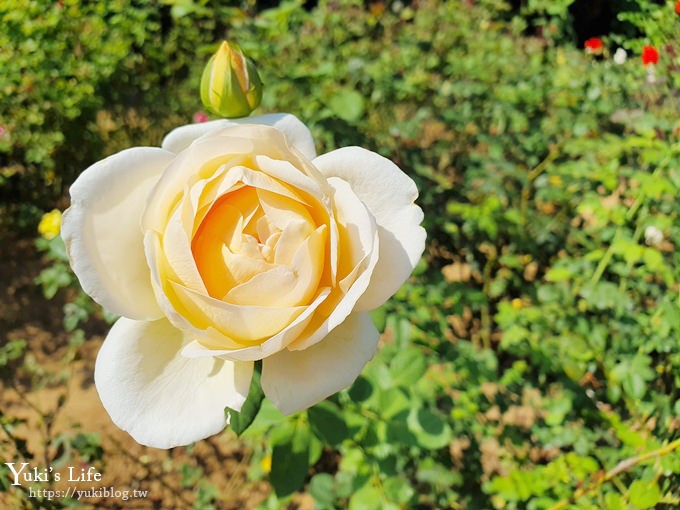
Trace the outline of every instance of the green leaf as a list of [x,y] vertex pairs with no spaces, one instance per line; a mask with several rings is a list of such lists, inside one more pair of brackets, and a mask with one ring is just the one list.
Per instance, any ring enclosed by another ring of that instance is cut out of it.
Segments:
[[623,381],[622,385],[624,390],[627,394],[633,398],[638,399],[642,398],[646,392],[646,384],[641,374],[637,372],[627,373]]
[[386,438],[389,442],[397,445],[412,446],[416,446],[418,443],[417,439],[406,423],[409,413],[405,410],[395,416],[388,422],[386,432]]
[[370,312],[371,317],[375,325],[379,332],[384,332],[386,324],[387,318],[387,314],[386,310],[384,306],[376,309]]
[[243,432],[242,436],[246,438],[246,436],[255,438],[261,435],[266,434],[268,430],[285,422],[285,417],[274,405],[271,401],[266,398],[262,400],[260,409],[251,425]]
[[547,399],[544,406],[544,409],[546,413],[545,418],[546,424],[553,426],[561,424],[567,415],[572,409],[572,404],[573,396],[567,393],[557,394],[557,395],[551,399]]
[[363,96],[355,90],[349,89],[343,89],[331,98],[329,106],[335,115],[348,122],[353,123],[359,120],[363,116],[365,108]]
[[390,368],[393,384],[408,388],[417,382],[425,373],[427,367],[425,358],[421,351],[415,348],[410,348],[398,352],[391,362]]
[[407,419],[407,424],[409,429],[416,437],[420,445],[425,448],[433,450],[440,449],[449,444],[452,434],[450,427],[439,413],[438,413],[425,408],[421,409],[412,409]]
[[381,492],[375,487],[370,484],[367,484],[353,494],[349,501],[349,510],[381,510],[383,507],[382,503]]
[[336,485],[335,486],[337,497],[342,498],[347,498],[354,492],[355,474],[350,472],[339,470],[336,475],[335,478]]
[[308,464],[311,466],[315,465],[319,460],[323,453],[324,445],[315,435],[310,435],[309,458]]
[[317,504],[317,508],[333,508],[333,504],[335,497],[335,481],[332,475],[325,473],[318,473],[310,481],[308,491]]
[[344,472],[364,475],[370,473],[371,465],[367,459],[364,451],[358,447],[348,447],[343,450],[343,454],[340,460],[340,471]]
[[656,505],[661,498],[661,493],[656,480],[645,481],[641,480],[636,480],[630,485],[629,492],[630,503],[641,509],[650,508]]
[[659,270],[663,265],[663,257],[661,253],[657,250],[653,248],[645,248],[643,254],[643,260],[645,264],[649,270],[655,272]]
[[288,496],[302,488],[309,466],[309,451],[311,436],[309,428],[305,424],[297,423],[284,428],[275,438],[272,434],[271,442],[273,446],[272,457],[272,465],[269,478],[276,494],[280,498]]
[[332,446],[336,446],[349,436],[349,431],[346,423],[340,411],[335,404],[327,401],[323,401],[313,407],[308,409],[307,413],[312,432],[321,440]]
[[463,480],[461,473],[457,470],[450,470],[443,465],[436,462],[430,456],[423,459],[418,467],[416,478],[419,482],[428,484],[438,488],[448,488],[455,485],[461,485]]
[[391,477],[384,481],[382,485],[383,486],[383,490],[387,499],[393,502],[401,504],[406,504],[414,496],[415,492],[407,480],[403,478]]
[[394,388],[393,388],[380,392],[377,401],[377,410],[381,417],[387,420],[399,413],[409,408],[411,404],[408,397],[403,389]]
[[363,402],[369,398],[370,398],[373,393],[373,387],[370,381],[363,376],[359,376],[351,387],[348,392],[349,396],[354,402],[359,403]]
[[392,316],[395,319],[392,325],[394,329],[394,335],[395,345],[399,348],[403,348],[409,345],[411,337],[412,325],[411,320],[404,317]]
[[252,424],[261,407],[264,396],[260,383],[260,370],[254,370],[248,395],[246,400],[242,407],[240,413],[229,408],[225,408],[229,418],[229,424],[232,430],[239,436]]
[[610,492],[605,495],[605,502],[606,510],[619,510],[627,507],[626,506],[623,497],[617,493]]

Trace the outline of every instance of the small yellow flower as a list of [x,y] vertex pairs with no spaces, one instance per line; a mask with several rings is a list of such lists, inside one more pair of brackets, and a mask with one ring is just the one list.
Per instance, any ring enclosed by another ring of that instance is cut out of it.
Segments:
[[523,306],[523,303],[521,299],[519,298],[514,298],[511,302],[512,307],[516,310],[520,310]]
[[563,182],[560,176],[558,175],[551,175],[549,178],[549,183],[554,186],[558,186],[562,185],[562,181]]
[[62,214],[57,208],[44,214],[38,226],[38,232],[44,239],[50,240],[59,235],[61,226]]
[[261,467],[266,473],[270,473],[271,471],[272,462],[272,458],[271,454],[267,455],[261,459],[260,464]]

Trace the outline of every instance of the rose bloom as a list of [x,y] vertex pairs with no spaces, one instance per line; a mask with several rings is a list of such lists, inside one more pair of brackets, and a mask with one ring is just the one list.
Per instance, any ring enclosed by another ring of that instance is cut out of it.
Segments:
[[618,65],[620,65],[624,64],[627,58],[627,53],[625,49],[618,47],[613,57],[614,62]]
[[654,47],[650,46],[643,46],[641,58],[644,66],[646,66],[650,64],[654,65],[658,63],[659,57],[659,53]]
[[675,6],[675,12],[680,15],[680,1],[676,1]]
[[71,206],[63,215],[62,232],[73,268],[84,290],[105,308],[121,316],[107,336],[95,362],[95,383],[103,404],[113,421],[142,444],[162,448],[187,444],[219,432],[226,426],[224,407],[240,410],[247,396],[255,360],[262,360],[261,384],[265,394],[285,415],[303,410],[351,384],[376,351],[379,335],[367,312],[383,304],[407,279],[424,250],[425,236],[415,183],[388,159],[359,147],[346,147],[317,157],[310,131],[294,115],[274,114],[235,120],[220,120],[183,126],[166,135],[161,148],[137,147],[113,155],[87,168],[71,187]]
[[592,54],[599,53],[602,51],[604,45],[601,39],[596,37],[592,37],[585,41],[584,46],[587,52]]

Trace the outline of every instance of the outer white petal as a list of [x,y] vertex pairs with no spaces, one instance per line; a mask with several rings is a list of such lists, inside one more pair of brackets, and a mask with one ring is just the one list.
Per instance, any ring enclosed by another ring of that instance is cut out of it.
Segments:
[[70,188],[71,206],[64,215],[62,225],[62,236],[68,249],[71,265],[83,288],[93,299],[110,311],[134,319],[155,319],[161,317],[162,313],[155,300],[150,281],[150,273],[144,253],[141,219],[149,193],[158,180],[160,175],[174,157],[172,153],[158,148],[140,147],[126,150],[111,156],[93,165],[83,172]]
[[264,393],[283,414],[291,414],[311,406],[353,383],[367,363],[376,352],[379,335],[369,315],[364,312],[352,313],[341,325],[337,327],[322,341],[302,351],[292,351],[284,350],[263,360],[262,377],[261,382]]
[[202,123],[185,125],[177,128],[170,132],[164,139],[162,143],[162,148],[177,153],[189,146],[193,141],[202,136],[234,125],[247,124],[259,124],[272,126],[284,133],[288,143],[299,151],[310,160],[316,156],[313,138],[308,128],[294,114],[280,113],[233,119],[223,119]]
[[326,178],[339,177],[348,182],[355,193],[365,204],[375,217],[378,227],[380,249],[378,262],[372,275],[369,287],[357,304],[355,310],[371,310],[381,305],[394,294],[409,276],[423,253],[425,245],[426,233],[420,225],[423,218],[423,212],[414,202],[418,195],[416,184],[391,161],[375,153],[359,147],[349,147],[336,150],[318,157],[312,162]]
[[216,358],[187,359],[180,355],[181,348],[187,343],[181,331],[175,328],[165,319],[151,322],[137,321],[121,318],[115,323],[98,354],[95,370],[95,383],[103,405],[116,425],[129,433],[138,443],[158,448],[169,448],[194,442],[219,432],[226,426],[224,407],[240,410],[247,396],[253,369],[253,363],[236,363]]

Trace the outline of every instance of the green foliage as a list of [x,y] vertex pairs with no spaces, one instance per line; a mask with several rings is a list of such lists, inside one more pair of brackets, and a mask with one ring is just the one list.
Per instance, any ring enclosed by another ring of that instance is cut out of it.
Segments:
[[272,447],[272,467],[269,479],[278,497],[286,497],[302,487],[306,476],[309,464],[311,436],[309,427],[303,420],[284,423],[275,429],[270,436]]

